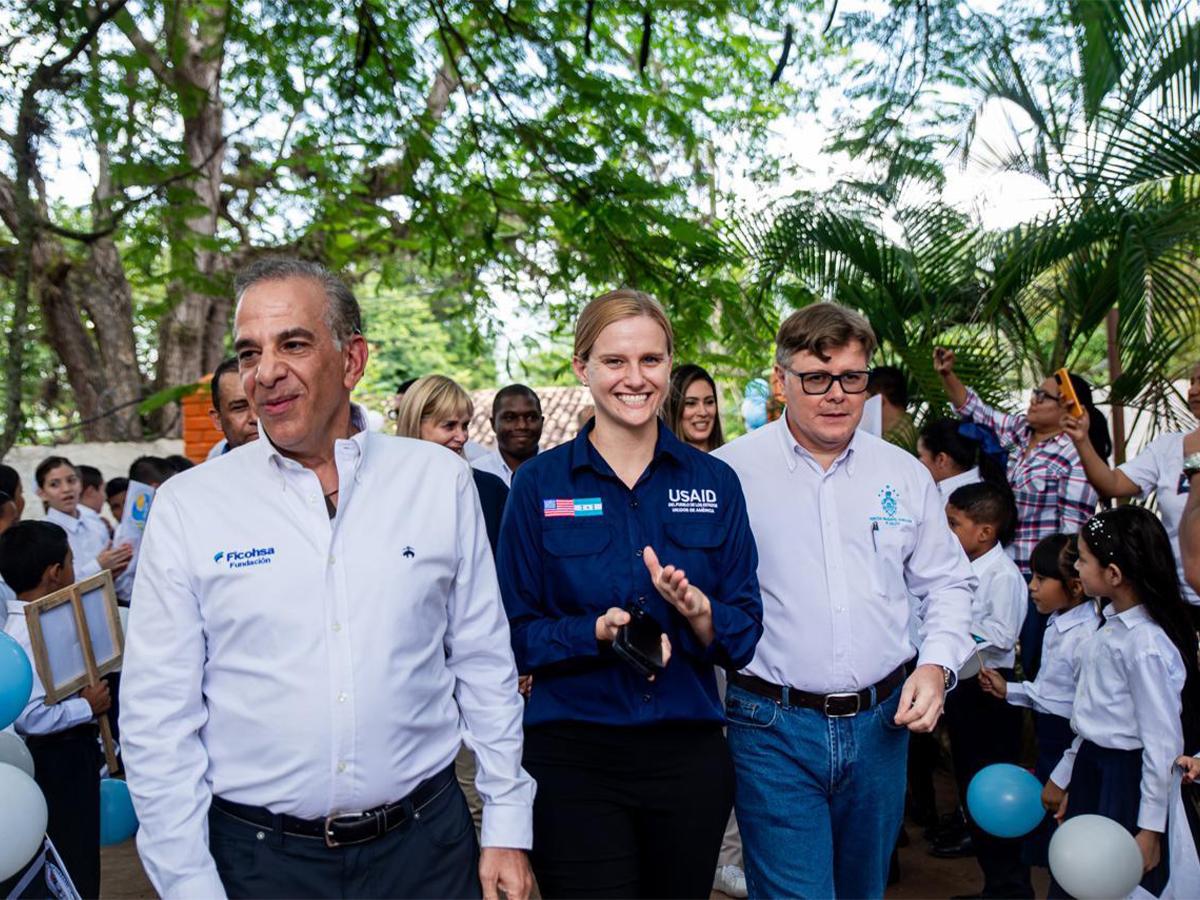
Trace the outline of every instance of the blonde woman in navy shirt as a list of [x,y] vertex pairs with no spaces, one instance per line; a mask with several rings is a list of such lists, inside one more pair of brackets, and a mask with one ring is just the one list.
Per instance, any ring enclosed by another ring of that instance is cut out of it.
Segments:
[[[729,466],[678,440],[658,417],[671,370],[672,330],[660,305],[647,294],[622,289],[597,298],[585,308],[576,324],[573,369],[592,396],[596,415],[572,442],[540,454],[518,469],[504,517],[497,566],[519,672],[536,676],[526,711],[525,766],[536,780],[533,865],[541,891],[548,897],[707,897],[733,798],[733,776],[713,666],[740,667],[750,660],[762,631],[756,550],[738,480]],[[614,642],[634,615],[660,625],[663,666],[647,676],[614,650]]]

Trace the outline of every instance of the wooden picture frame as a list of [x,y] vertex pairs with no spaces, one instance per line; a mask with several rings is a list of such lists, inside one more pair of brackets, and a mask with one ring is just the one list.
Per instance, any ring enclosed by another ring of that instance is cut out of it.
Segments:
[[[98,683],[103,676],[120,669],[123,661],[124,638],[111,571],[106,570],[25,605],[25,612],[34,664],[45,691],[45,704],[53,705],[72,696],[82,688]],[[117,763],[112,746],[111,729],[106,716],[101,715],[98,720],[111,775],[117,772]]]

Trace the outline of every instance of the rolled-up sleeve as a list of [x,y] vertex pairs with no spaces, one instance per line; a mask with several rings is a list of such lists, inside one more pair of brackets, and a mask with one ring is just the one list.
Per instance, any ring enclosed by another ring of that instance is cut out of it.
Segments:
[[202,691],[206,650],[200,607],[180,544],[188,532],[168,486],[158,495],[143,540],[133,595],[123,669],[120,732],[128,783],[139,821],[137,844],[147,874],[161,897],[225,897],[224,890],[208,847],[207,815],[211,801],[211,789],[206,779],[208,756],[199,734],[208,717]]
[[540,521],[536,516],[538,508],[533,479],[518,469],[504,514],[496,565],[502,598],[512,634],[512,645],[519,671],[526,674],[538,668],[581,657],[598,657],[600,652],[595,635],[596,615],[588,613],[564,616],[547,614],[542,595],[544,575]]
[[1002,445],[1009,446],[1019,446],[1024,438],[1028,425],[1026,417],[1022,414],[1009,414],[995,409],[984,403],[972,389],[968,388],[966,401],[955,411],[962,417],[991,428],[997,434]]
[[483,516],[470,470],[464,467],[457,488],[459,563],[448,606],[448,625],[445,639],[447,666],[456,678],[455,696],[462,716],[463,739],[477,758],[476,786],[484,802],[481,844],[485,847],[528,849],[532,846],[532,812],[535,788],[532,778],[520,767],[523,753],[523,702],[517,690],[517,677],[508,625],[501,599]]
[[971,599],[977,580],[959,542],[949,528],[940,496],[931,478],[926,478],[922,495],[921,518],[914,547],[905,563],[906,586],[917,599],[922,610],[923,635],[918,664],[938,664],[956,673],[975,650],[975,644],[971,636]]

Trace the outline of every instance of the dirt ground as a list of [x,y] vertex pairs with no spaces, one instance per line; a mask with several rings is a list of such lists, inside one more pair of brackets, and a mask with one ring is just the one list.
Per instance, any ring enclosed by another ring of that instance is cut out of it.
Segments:
[[[910,844],[900,849],[900,882],[888,889],[886,896],[898,900],[922,900],[926,898],[944,898],[977,892],[983,883],[974,858],[943,860],[929,856],[920,828],[910,823],[905,824]],[[102,850],[102,897],[112,900],[132,900],[136,898],[153,898],[155,894],[141,867],[132,839],[122,844]],[[936,780],[939,802],[943,809],[948,809],[952,792],[949,777],[939,772]],[[1048,881],[1045,869],[1035,869],[1033,875],[1034,885],[1038,896],[1045,896]],[[725,900],[724,895],[714,893],[713,900]]]

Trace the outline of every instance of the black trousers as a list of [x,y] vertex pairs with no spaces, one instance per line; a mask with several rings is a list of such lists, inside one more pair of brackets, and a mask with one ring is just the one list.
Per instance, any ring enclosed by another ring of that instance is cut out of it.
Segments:
[[[1033,893],[1028,866],[1022,858],[1023,838],[1002,839],[982,831],[972,822],[966,801],[967,788],[974,775],[984,767],[997,763],[1019,764],[1022,733],[1022,710],[983,692],[976,677],[961,680],[953,691],[947,695],[945,714],[960,801],[966,814],[976,851],[977,860],[984,877],[983,895],[987,897],[1033,898]],[[1008,681],[1013,679],[1013,669],[999,669]]]
[[641,727],[602,726],[582,723],[552,723],[526,729],[524,766],[539,784],[534,807],[534,844],[531,858],[541,893],[548,898],[689,898],[708,898],[733,797],[733,767],[720,724],[675,722]]
[[344,897],[368,898],[395,897],[481,898],[478,870],[479,851],[473,822],[462,792],[450,771],[446,788],[408,819],[405,824],[369,843],[329,849],[321,838],[297,837],[265,829],[212,807],[208,818],[210,850],[229,898]]
[[43,792],[48,808],[47,832],[62,859],[79,894],[85,898],[98,898],[100,890],[100,818],[99,771],[102,761],[98,745],[98,729],[87,723],[56,734],[27,738],[27,744],[34,761],[36,782]]

